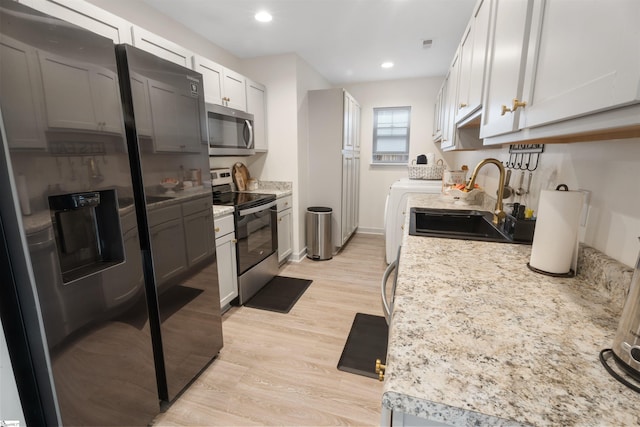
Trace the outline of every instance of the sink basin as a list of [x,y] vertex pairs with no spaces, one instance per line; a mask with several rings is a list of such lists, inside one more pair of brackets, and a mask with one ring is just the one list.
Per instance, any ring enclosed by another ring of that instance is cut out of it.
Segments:
[[514,243],[513,239],[492,223],[493,216],[491,212],[472,210],[457,210],[422,208],[410,208],[410,224],[409,235],[447,238],[508,243]]

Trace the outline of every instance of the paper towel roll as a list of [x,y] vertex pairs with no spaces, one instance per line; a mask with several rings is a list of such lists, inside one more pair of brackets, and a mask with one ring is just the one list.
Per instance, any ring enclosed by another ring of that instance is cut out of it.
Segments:
[[426,154],[427,162],[428,165],[435,165],[435,154],[430,152]]
[[529,266],[544,272],[554,274],[566,274],[570,273],[572,262],[577,246],[579,221],[583,203],[584,193],[577,191],[566,191],[543,190],[541,191]]

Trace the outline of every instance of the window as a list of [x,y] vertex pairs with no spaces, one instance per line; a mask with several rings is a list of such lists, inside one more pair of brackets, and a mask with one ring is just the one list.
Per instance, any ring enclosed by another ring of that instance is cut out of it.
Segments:
[[410,119],[411,107],[390,107],[386,108],[374,108],[374,119],[372,160],[374,164],[404,164],[408,163],[409,151]]

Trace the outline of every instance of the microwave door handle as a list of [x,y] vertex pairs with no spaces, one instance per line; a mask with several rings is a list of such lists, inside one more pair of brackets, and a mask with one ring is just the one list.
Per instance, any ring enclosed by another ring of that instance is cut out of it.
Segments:
[[245,120],[245,125],[248,129],[249,133],[249,138],[247,146],[247,148],[253,148],[254,144],[253,137],[253,126],[252,126],[250,121],[249,120]]
[[238,212],[239,216],[245,216],[254,213],[266,210],[276,205],[277,201],[274,201],[267,204],[262,205],[251,208],[245,209]]

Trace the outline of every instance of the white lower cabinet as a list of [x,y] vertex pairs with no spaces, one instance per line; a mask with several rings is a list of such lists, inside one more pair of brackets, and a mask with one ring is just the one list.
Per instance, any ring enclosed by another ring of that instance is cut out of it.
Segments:
[[404,426],[427,427],[445,427],[451,425],[444,423],[419,417],[409,414],[396,411],[392,411],[383,406],[381,416],[381,426]]
[[278,259],[279,263],[284,263],[292,252],[292,196],[287,196],[277,200],[277,212],[278,248]]
[[236,242],[233,218],[233,213],[225,216],[214,219],[215,238],[219,285],[220,295],[220,305],[223,312],[227,310],[230,306],[230,302],[238,296],[237,268],[236,251]]

